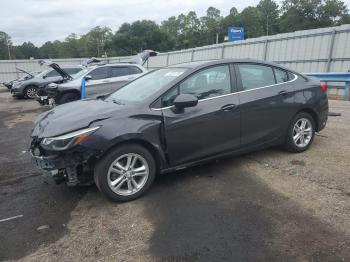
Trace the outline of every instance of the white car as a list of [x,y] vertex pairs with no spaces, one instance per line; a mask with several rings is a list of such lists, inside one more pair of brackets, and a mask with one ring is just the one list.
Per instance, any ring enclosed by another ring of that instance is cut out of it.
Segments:
[[[133,80],[146,73],[147,71],[144,67],[138,64],[126,63],[118,63],[114,64],[96,65],[87,67],[74,76],[71,81],[60,84],[51,84],[46,88],[47,96],[42,96],[37,99],[42,104],[62,104],[76,100],[79,100],[81,96],[81,87],[82,79],[85,79],[86,86],[85,97],[88,98],[96,98],[108,94],[117,90],[128,82]],[[65,74],[64,70],[59,70],[63,76]]]

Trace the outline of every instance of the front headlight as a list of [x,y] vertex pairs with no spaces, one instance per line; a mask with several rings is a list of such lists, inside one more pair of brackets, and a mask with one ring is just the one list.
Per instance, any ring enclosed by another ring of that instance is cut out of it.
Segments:
[[77,145],[84,141],[88,139],[90,135],[100,128],[100,126],[95,127],[87,128],[86,128],[63,135],[55,137],[45,138],[42,140],[41,145],[44,149],[49,150],[53,150],[58,151],[65,150],[75,145]]

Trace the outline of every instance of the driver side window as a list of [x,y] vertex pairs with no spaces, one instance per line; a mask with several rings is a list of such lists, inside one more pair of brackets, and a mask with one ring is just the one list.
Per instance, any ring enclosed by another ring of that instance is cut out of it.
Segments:
[[195,96],[200,100],[212,97],[214,97],[231,93],[230,75],[229,66],[227,65],[221,65],[219,66],[211,67],[208,69],[202,70],[194,74],[188,78],[176,87],[170,90],[163,95],[162,100],[162,107],[167,107],[172,105],[175,98],[180,94],[191,94]]
[[92,80],[98,80],[102,79],[109,78],[109,67],[103,66],[105,67],[101,67],[97,68],[89,73],[90,77],[91,75]]

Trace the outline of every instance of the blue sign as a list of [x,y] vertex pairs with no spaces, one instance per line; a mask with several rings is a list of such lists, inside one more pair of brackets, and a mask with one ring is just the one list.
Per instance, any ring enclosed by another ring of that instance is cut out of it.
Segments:
[[244,28],[242,27],[236,27],[232,26],[228,28],[228,41],[230,42],[240,40],[244,40]]

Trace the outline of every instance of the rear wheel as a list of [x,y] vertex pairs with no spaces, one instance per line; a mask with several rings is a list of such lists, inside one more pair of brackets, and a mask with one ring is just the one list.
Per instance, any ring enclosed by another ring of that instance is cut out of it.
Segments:
[[286,149],[291,152],[295,152],[297,153],[302,152],[308,149],[311,145],[313,141],[315,132],[315,122],[311,115],[307,113],[303,112],[296,115],[293,119],[289,127],[285,144]]
[[151,153],[143,147],[135,144],[127,144],[119,147],[109,153],[95,165],[94,176],[95,183],[100,191],[112,200],[122,202],[129,201],[137,198],[143,194],[152,184],[154,180],[156,172],[156,168],[155,161]]
[[61,96],[58,101],[58,104],[62,104],[67,103],[74,101],[79,100],[80,97],[79,96],[77,93],[69,92],[70,93],[66,93]]
[[24,92],[24,96],[25,98],[29,98],[31,99],[36,98],[38,90],[39,89],[35,86],[29,86],[25,88]]

